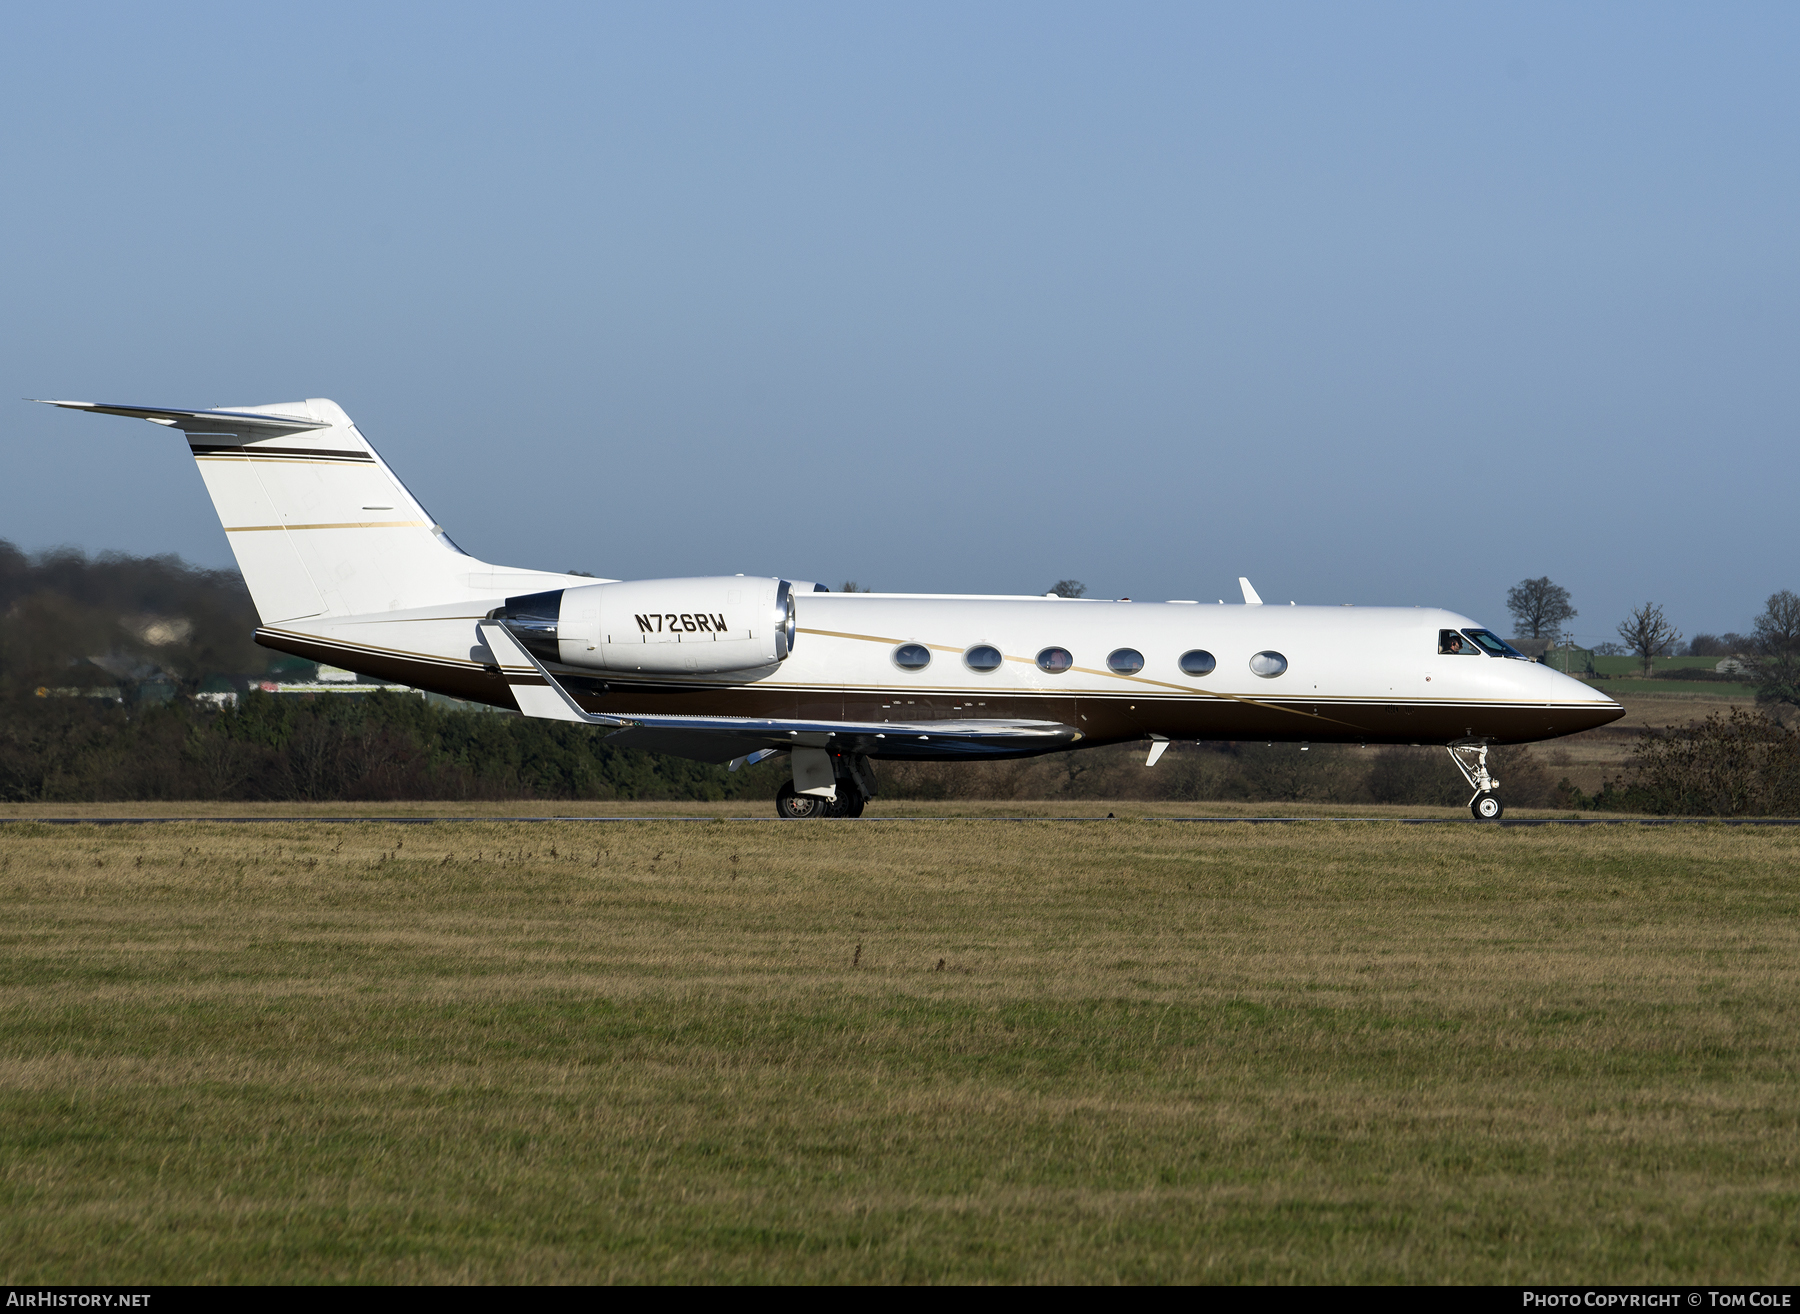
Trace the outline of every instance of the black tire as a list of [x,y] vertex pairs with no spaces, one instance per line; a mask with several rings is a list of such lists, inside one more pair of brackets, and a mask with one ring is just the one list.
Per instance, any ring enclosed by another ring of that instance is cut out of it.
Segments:
[[1490,792],[1481,792],[1471,801],[1470,808],[1473,815],[1477,820],[1488,821],[1498,821],[1503,815],[1505,809],[1497,794]]
[[815,796],[798,794],[790,780],[782,783],[778,791],[775,804],[778,817],[785,819],[814,819],[828,815],[832,806],[829,801]]
[[856,818],[862,815],[867,801],[850,780],[840,780],[838,784],[839,804],[834,815],[846,818]]

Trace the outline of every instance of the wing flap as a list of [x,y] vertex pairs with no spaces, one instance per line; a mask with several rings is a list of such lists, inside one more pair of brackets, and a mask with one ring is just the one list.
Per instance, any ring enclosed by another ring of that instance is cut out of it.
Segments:
[[630,723],[627,728],[607,737],[608,744],[711,762],[728,762],[762,749],[822,748],[886,759],[998,758],[1036,755],[1069,747],[1082,737],[1080,732],[1059,722],[992,719],[906,722],[829,722],[739,718],[687,718],[650,714],[622,714],[618,719]]

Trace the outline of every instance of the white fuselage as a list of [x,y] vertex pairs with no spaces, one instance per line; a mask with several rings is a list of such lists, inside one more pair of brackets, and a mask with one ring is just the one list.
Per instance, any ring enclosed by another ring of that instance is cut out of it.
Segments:
[[[839,717],[862,721],[1009,716],[1065,720],[1093,744],[1153,734],[1176,738],[1267,738],[1310,741],[1443,743],[1468,737],[1514,743],[1571,733],[1616,719],[1623,710],[1603,693],[1543,665],[1515,659],[1439,653],[1439,632],[1479,628],[1469,617],[1430,608],[1157,603],[1020,597],[819,593],[796,594],[794,648],[786,660],[740,672],[656,674],[562,670],[587,707],[623,714],[665,711],[726,715]],[[505,686],[487,674],[493,662],[474,627],[497,597],[470,604],[285,625],[264,632],[274,646],[327,655],[333,663],[461,696],[507,702]],[[1178,659],[1194,649],[1210,653],[1217,664],[1205,675],[1184,674]],[[971,669],[964,654],[980,645],[996,648],[1003,658],[994,670]],[[1142,654],[1143,668],[1129,675],[1109,668],[1108,656],[1123,648]],[[1270,678],[1253,673],[1251,659],[1264,651],[1281,655],[1286,669]],[[905,669],[894,657],[902,645],[921,645],[931,656],[921,669]],[[1064,648],[1074,663],[1056,674],[1039,668],[1039,652]]]

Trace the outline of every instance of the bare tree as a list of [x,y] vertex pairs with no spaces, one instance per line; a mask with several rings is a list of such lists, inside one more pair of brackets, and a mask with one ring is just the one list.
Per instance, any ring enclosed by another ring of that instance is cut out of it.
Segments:
[[1659,605],[1648,601],[1643,607],[1634,611],[1627,620],[1619,624],[1617,631],[1629,650],[1642,659],[1646,676],[1651,675],[1653,658],[1671,653],[1682,637],[1679,631],[1667,621]]
[[1757,617],[1749,649],[1749,669],[1758,686],[1757,699],[1758,704],[1786,703],[1800,708],[1800,597],[1788,589],[1770,595],[1762,614]]
[[861,587],[855,580],[848,580],[843,583],[840,591],[844,593],[869,593],[874,591],[871,589]]
[[1555,584],[1546,576],[1522,581],[1507,592],[1507,606],[1514,619],[1514,633],[1517,637],[1555,640],[1559,638],[1564,624],[1579,614],[1572,605],[1568,590]]
[[1087,586],[1078,580],[1064,579],[1057,582],[1050,591],[1055,596],[1063,598],[1080,598],[1086,595]]

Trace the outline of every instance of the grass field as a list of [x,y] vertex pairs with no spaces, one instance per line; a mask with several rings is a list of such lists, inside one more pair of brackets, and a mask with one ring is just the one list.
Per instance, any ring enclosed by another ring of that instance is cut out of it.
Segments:
[[1795,1282],[1800,1270],[1800,836],[1787,829],[1186,826],[1150,818],[1077,826],[964,819],[913,824],[225,825],[0,828],[0,1282],[984,1281]]
[[1747,705],[1755,703],[1756,686],[1748,683],[1721,681],[1690,681],[1665,678],[1645,679],[1619,676],[1600,681],[1589,681],[1594,688],[1616,699],[1621,695],[1636,695],[1640,697],[1675,696],[1683,694],[1732,700]]
[[[1643,667],[1642,658],[1630,655],[1597,655],[1592,658],[1594,670],[1603,675],[1615,676],[1641,674]],[[1658,672],[1690,670],[1714,671],[1722,659],[1716,656],[1702,657],[1686,657],[1664,656],[1653,659],[1653,669]],[[1556,665],[1560,657],[1552,660],[1552,665]]]

